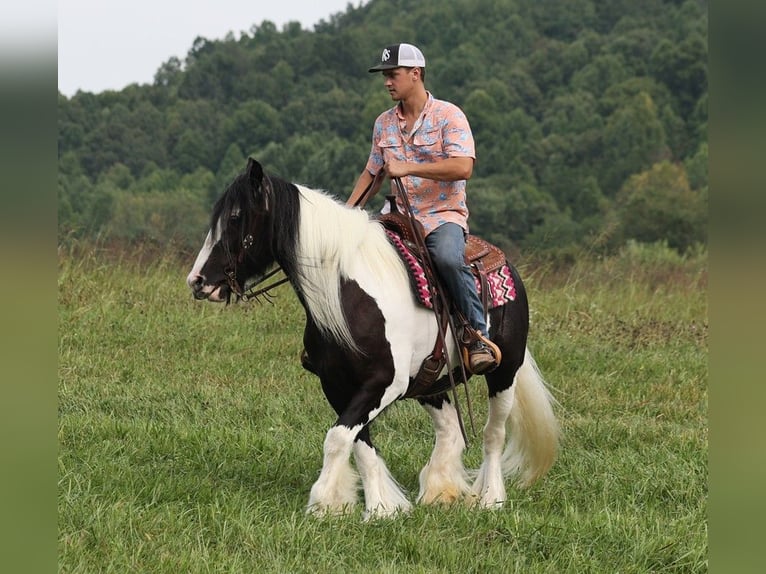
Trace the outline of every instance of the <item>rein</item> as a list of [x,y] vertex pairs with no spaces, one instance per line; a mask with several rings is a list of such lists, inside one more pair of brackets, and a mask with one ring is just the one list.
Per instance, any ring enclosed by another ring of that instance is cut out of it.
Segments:
[[252,300],[256,300],[259,296],[264,295],[269,302],[271,295],[269,291],[289,281],[289,278],[285,277],[266,286],[259,289],[255,288],[282,270],[281,267],[276,267],[247,289],[243,289],[240,285],[235,276],[235,270],[229,269],[225,271],[227,282],[231,290],[236,294],[238,298],[245,302]]
[[[393,178],[399,196],[405,208],[410,230],[419,250],[421,251],[424,263],[424,270],[427,275],[432,293],[433,307],[438,328],[438,340],[433,355],[440,351],[446,360],[448,374],[456,412],[460,428],[466,447],[469,443],[459,404],[455,379],[453,373],[453,369],[449,367],[450,360],[446,343],[446,328],[442,320],[448,326],[455,341],[459,341],[453,319],[449,311],[449,305],[436,275],[421,227],[417,225],[407,195],[400,178]],[[460,370],[465,388],[466,399],[471,427],[474,437],[476,432],[470,396],[468,392],[468,379],[463,361],[459,360]]]

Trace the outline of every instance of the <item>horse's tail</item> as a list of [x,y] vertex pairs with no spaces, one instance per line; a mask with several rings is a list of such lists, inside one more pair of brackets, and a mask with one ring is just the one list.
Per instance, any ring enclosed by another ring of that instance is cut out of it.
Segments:
[[556,402],[549,390],[530,352],[526,348],[524,362],[516,374],[514,400],[509,419],[509,439],[502,457],[503,475],[513,477],[520,487],[530,486],[550,469],[557,456],[559,441],[559,425],[552,408]]

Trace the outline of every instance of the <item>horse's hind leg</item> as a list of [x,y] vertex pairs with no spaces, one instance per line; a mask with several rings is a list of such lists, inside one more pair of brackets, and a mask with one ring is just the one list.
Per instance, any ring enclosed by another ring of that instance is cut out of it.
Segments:
[[421,403],[432,418],[435,431],[435,445],[428,463],[421,471],[419,476],[420,488],[417,502],[425,504],[441,503],[450,504],[472,493],[462,459],[465,443],[460,428],[457,412],[445,393],[434,397],[419,399]]
[[515,390],[513,385],[493,395],[490,394],[487,421],[483,431],[483,460],[472,488],[474,493],[478,497],[480,505],[487,508],[501,507],[506,499],[506,494],[502,464],[502,457],[505,445],[506,431],[506,422],[509,416],[513,405]]
[[353,450],[357,468],[361,476],[364,490],[365,506],[364,520],[376,517],[385,517],[396,513],[410,511],[411,505],[401,488],[389,471],[384,461],[378,454],[370,439],[369,432],[369,426],[365,426],[354,441]]
[[493,310],[490,317],[493,328],[493,337],[502,349],[503,357],[501,364],[493,371],[485,375],[487,383],[489,399],[487,421],[483,431],[483,459],[472,488],[479,501],[480,505],[486,508],[494,508],[502,506],[506,499],[506,491],[504,482],[505,472],[503,465],[503,458],[506,445],[506,434],[507,422],[514,406],[516,391],[516,374],[524,361],[528,321],[528,310],[520,279],[516,279],[520,297],[512,305]]

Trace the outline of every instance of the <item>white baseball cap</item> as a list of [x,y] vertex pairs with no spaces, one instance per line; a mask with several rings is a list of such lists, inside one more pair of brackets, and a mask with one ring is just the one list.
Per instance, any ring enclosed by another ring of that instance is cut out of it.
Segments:
[[413,45],[406,43],[401,43],[388,46],[384,48],[381,54],[379,63],[368,70],[370,73],[402,67],[419,67],[424,68],[426,64],[424,56],[420,49]]

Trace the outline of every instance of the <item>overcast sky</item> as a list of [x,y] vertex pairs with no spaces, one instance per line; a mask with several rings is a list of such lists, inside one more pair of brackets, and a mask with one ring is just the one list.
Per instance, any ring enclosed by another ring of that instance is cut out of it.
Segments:
[[78,89],[97,93],[106,90],[120,90],[132,83],[152,83],[157,69],[172,56],[184,59],[197,36],[212,40],[221,39],[230,31],[238,38],[240,32],[248,32],[252,26],[266,20],[274,22],[280,30],[288,21],[299,21],[304,29],[311,30],[315,24],[345,10],[349,3],[356,7],[369,0],[88,0],[58,0],[58,90],[70,98]]

